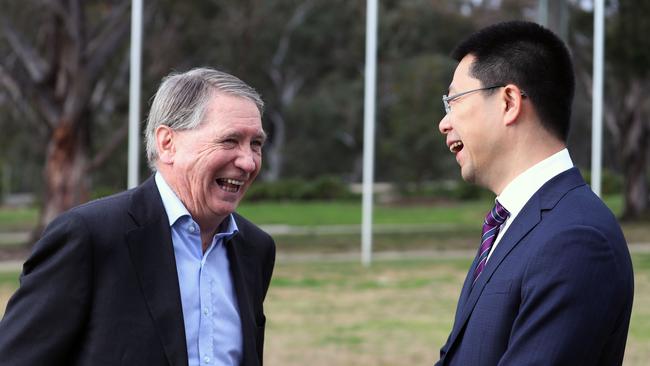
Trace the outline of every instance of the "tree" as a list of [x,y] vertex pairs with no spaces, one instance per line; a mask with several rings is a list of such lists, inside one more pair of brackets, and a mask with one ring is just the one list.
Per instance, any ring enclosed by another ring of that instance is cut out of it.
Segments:
[[[606,30],[605,100],[604,109],[604,123],[612,140],[623,175],[623,194],[624,200],[622,219],[633,220],[647,217],[650,213],[650,200],[648,188],[648,171],[650,147],[650,103],[646,97],[650,88],[650,70],[646,67],[650,62],[650,42],[646,36],[650,31],[650,24],[644,20],[644,14],[650,10],[650,3],[627,0],[621,0],[610,3],[607,9]],[[575,22],[573,40],[577,64],[578,80],[588,95],[591,96],[591,66],[591,34],[593,13],[578,13]]]
[[606,117],[607,125],[619,147],[621,163],[625,178],[624,187],[625,202],[622,217],[626,219],[636,219],[650,214],[650,197],[648,193],[648,172],[650,145],[650,102],[647,97],[650,87],[650,71],[647,66],[650,62],[650,41],[647,36],[650,32],[650,23],[644,20],[650,9],[650,3],[627,0],[619,0],[617,12],[611,20],[611,27],[607,38],[608,54],[612,71],[608,80],[608,106]]
[[[320,105],[333,109],[315,111],[304,108],[318,98],[339,97],[328,94],[341,86],[331,81],[354,84],[362,80],[363,60],[363,16],[364,2],[343,0],[278,0],[274,1],[246,0],[235,2],[224,0],[214,0],[200,5],[200,10],[177,2],[164,3],[166,33],[174,33],[173,46],[166,44],[184,57],[170,62],[169,67],[180,69],[201,65],[217,66],[233,73],[260,91],[266,103],[264,123],[269,135],[269,140],[265,148],[265,162],[261,177],[267,181],[294,175],[310,177],[319,165],[325,173],[328,167],[304,161],[309,157],[326,154],[333,147],[339,152],[342,144],[345,152],[356,151],[357,144],[349,141],[349,135],[362,120],[355,115],[351,117],[348,105]],[[327,132],[305,145],[304,133],[312,132],[327,126]],[[362,101],[362,90],[353,88],[356,94],[348,95],[344,103],[350,104]],[[317,121],[323,121],[322,115],[332,116],[322,126],[316,126]],[[187,23],[192,24],[191,30],[185,29]],[[348,153],[339,163],[351,157]],[[339,131],[341,125],[347,131]],[[329,171],[330,175],[341,171]]]
[[[105,73],[124,44],[129,31],[128,22],[129,1],[44,0],[24,2],[0,14],[0,23],[4,47],[11,51],[0,60],[0,82],[19,108],[42,136],[40,143],[46,146],[43,176],[44,182],[44,191],[39,229],[35,233],[40,235],[40,229],[61,212],[88,199],[88,177],[91,170],[101,165],[126,134],[126,124],[113,129],[114,135],[95,157],[90,156],[91,136],[93,121],[93,98],[99,99],[117,77]],[[8,13],[17,16],[9,18]]]

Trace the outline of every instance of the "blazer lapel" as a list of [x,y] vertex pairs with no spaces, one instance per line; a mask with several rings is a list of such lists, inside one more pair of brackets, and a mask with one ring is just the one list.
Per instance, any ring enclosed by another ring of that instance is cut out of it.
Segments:
[[472,289],[472,275],[477,265],[478,259],[478,255],[475,255],[472,263],[469,269],[463,285],[457,306],[455,320],[455,324],[459,322],[459,317],[466,301],[467,301],[469,295]]
[[461,299],[468,299],[461,305],[459,301],[455,323],[448,342],[451,348],[470,316],[485,286],[493,274],[507,256],[526,235],[541,221],[542,211],[552,209],[562,197],[570,190],[580,185],[585,184],[576,167],[558,175],[541,187],[539,191],[532,196],[518,215],[493,252],[485,268],[472,288],[470,280],[466,279],[461,295]]
[[255,266],[248,263],[249,259],[248,252],[249,248],[243,234],[240,230],[236,235],[226,242],[227,253],[230,265],[230,269],[237,298],[241,321],[243,341],[243,355],[242,364],[247,366],[250,365],[258,365],[256,340],[257,334],[255,316],[251,301],[246,279],[245,274],[256,270]]
[[170,365],[188,366],[188,359],[186,345],[186,340],[178,280],[169,224],[163,205],[154,180],[150,178],[140,187],[135,190],[132,199],[130,212],[137,226],[126,234],[126,241],[134,268],[150,313],[153,319],[167,358]]

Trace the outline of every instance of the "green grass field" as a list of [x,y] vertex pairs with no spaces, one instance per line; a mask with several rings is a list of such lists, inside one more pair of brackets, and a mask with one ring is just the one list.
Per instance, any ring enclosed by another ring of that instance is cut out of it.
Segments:
[[[408,259],[376,260],[369,269],[359,265],[360,238],[358,232],[337,232],[317,235],[311,234],[274,235],[279,253],[271,287],[265,305],[268,320],[265,351],[266,365],[276,366],[297,365],[427,365],[433,363],[451,328],[457,298],[474,250],[484,214],[493,203],[486,201],[407,205],[375,205],[374,220],[378,229],[374,237],[374,251],[404,253]],[[259,225],[284,225],[312,228],[327,226],[355,226],[361,221],[361,208],[358,202],[281,202],[277,203],[243,203],[238,211]],[[627,366],[646,365],[650,355],[650,253],[632,253],[635,267],[636,294],[625,362]],[[0,210],[0,233],[30,229],[37,217],[35,210]],[[0,272],[0,315],[4,312],[5,305],[18,284],[18,272]],[[647,223],[623,224],[628,241],[634,243],[650,243],[650,227]],[[606,202],[615,213],[621,212],[621,197],[607,197]],[[407,230],[378,230],[387,227],[400,228]]]
[[[361,203],[356,201],[343,201],[267,202],[249,203],[244,200],[237,211],[257,224],[264,225],[280,224],[302,226],[339,225],[356,225],[361,223]],[[494,204],[488,200],[481,201],[470,201],[425,203],[405,205],[375,204],[373,218],[375,224],[433,224],[475,229],[477,224],[481,222],[485,213]],[[9,209],[0,207],[0,232],[30,229],[36,222],[38,214],[36,209],[32,208]],[[620,213],[622,202],[620,196],[605,197],[605,201],[615,214]]]
[[[331,225],[353,225],[361,223],[361,202],[346,201],[342,202],[281,202],[243,203],[237,211],[254,222],[261,224],[282,224],[306,226]],[[481,222],[483,213],[490,209],[490,201],[472,201],[468,202],[443,203],[424,205],[375,205],[373,216],[375,224],[448,224],[460,226],[469,224],[474,225],[477,219]]]
[[[267,327],[264,364],[272,366],[332,365],[343,366],[374,365],[432,365],[451,327],[458,294],[471,259],[464,257],[439,258],[425,257],[419,259],[378,260],[369,268],[364,268],[355,261],[325,261],[277,262],[272,283],[265,304]],[[650,355],[650,253],[634,253],[636,292],[632,319],[624,366],[646,365]],[[18,272],[0,272],[0,315],[4,310],[5,303],[16,287]]]

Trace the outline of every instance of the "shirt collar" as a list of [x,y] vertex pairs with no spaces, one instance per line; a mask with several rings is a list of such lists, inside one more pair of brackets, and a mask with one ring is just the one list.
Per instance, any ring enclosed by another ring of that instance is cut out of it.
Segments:
[[[155,182],[160,193],[170,226],[171,228],[181,217],[191,217],[191,215],[187,209],[159,172],[155,172]],[[238,232],[238,227],[232,214],[230,214],[227,219],[229,224],[220,226],[226,228],[226,231],[221,231],[217,234],[228,238]]]
[[167,214],[170,226],[173,226],[178,219],[184,216],[191,216],[189,212],[172,189],[168,185],[165,180],[159,172],[155,172],[155,181],[161,196],[165,210]]
[[522,173],[509,183],[497,198],[499,202],[511,213],[510,217],[514,218],[534,194],[547,182],[557,175],[573,167],[573,163],[570,157],[568,150],[565,148],[531,167]]

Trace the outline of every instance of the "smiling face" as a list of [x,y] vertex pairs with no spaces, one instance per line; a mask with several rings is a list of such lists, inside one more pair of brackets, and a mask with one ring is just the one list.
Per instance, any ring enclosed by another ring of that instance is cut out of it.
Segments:
[[247,99],[216,92],[208,104],[203,122],[196,129],[175,131],[166,126],[161,126],[155,131],[159,154],[158,169],[193,217],[204,230],[214,230],[226,216],[235,211],[244,194],[260,171],[262,159],[262,147],[265,137],[261,122],[261,115],[255,103]]
[[[499,155],[502,133],[501,125],[499,121],[497,91],[490,95],[480,90],[459,97],[449,102],[451,110],[439,123],[439,131],[446,136],[446,142],[461,168],[461,174],[464,180],[490,188],[492,179],[494,174],[493,163]],[[461,60],[456,69],[448,93],[452,95],[463,92],[484,87],[479,80],[470,75],[470,68],[474,60],[473,55],[468,55]]]

